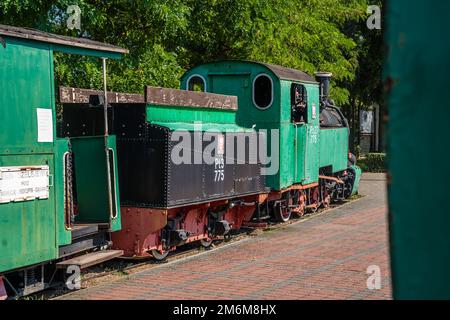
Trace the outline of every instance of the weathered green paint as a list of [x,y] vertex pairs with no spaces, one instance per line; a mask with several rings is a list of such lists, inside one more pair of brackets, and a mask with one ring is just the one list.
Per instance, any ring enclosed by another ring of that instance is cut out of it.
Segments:
[[320,167],[325,167],[332,166],[332,171],[336,172],[344,170],[348,167],[348,145],[349,133],[348,128],[330,128],[328,129],[322,129],[320,133]]
[[147,107],[147,119],[157,122],[189,123],[198,122],[214,124],[235,124],[236,120],[236,114],[234,110],[223,110],[203,108],[199,108],[167,106],[149,105]]
[[[54,187],[50,187],[49,198],[47,199],[15,202],[0,204],[0,272],[2,272],[56,258],[57,251],[56,236],[55,192]],[[54,174],[53,154],[36,154],[26,156],[20,155],[4,155],[0,156],[0,166],[15,166],[48,165],[50,169],[50,174]]]
[[253,79],[258,75],[262,73],[269,75],[273,80],[277,78],[269,69],[262,65],[248,62],[232,61],[219,62],[200,65],[186,72],[181,79],[181,88],[186,89],[188,79],[191,75],[198,74],[205,78],[207,92],[219,93],[229,95],[237,96],[238,100],[238,110],[236,114],[236,123],[241,126],[246,127],[251,127],[255,124],[257,125],[264,123],[266,127],[272,124],[279,124],[280,120],[280,85],[278,81],[274,81],[274,87],[273,106],[266,110],[259,110],[253,106],[252,97],[252,87]]
[[37,143],[37,108],[54,109],[53,87],[52,60],[52,54],[47,44],[35,43],[31,44],[21,40],[5,38],[6,48],[0,47],[0,81],[1,85],[0,104],[1,108],[0,119],[2,126],[2,131],[0,135],[0,154],[18,154],[51,153],[53,149],[53,143]]
[[404,0],[396,0],[387,2],[385,41],[388,55],[385,60],[385,80],[388,91],[387,102],[389,115],[387,125],[387,165],[390,178],[388,188],[390,243],[393,295],[397,299],[450,299],[450,216],[448,206],[448,181],[450,177],[448,167],[450,152],[448,117],[449,110],[446,95],[448,90],[450,67],[450,43],[445,40],[445,35],[450,33],[448,14],[450,10],[450,1],[412,2]]
[[148,104],[146,111],[146,119],[150,123],[167,127],[171,130],[176,130],[193,131],[198,130],[202,131],[223,132],[252,132],[252,128],[245,128],[236,124],[236,111],[234,110],[190,107],[174,106],[163,106],[151,104]]
[[64,165],[64,157],[67,152],[69,152],[69,139],[57,139],[55,143],[55,172],[54,179],[55,193],[56,199],[55,203],[57,215],[57,219],[56,223],[58,242],[59,246],[66,245],[71,243],[72,239],[71,231],[66,229],[65,212],[65,190],[64,186],[65,182]]
[[116,138],[115,134],[111,136],[108,136],[107,145],[109,149],[111,149],[113,157],[111,170],[114,170],[114,175],[115,179],[113,179],[112,184],[113,189],[114,187],[115,197],[115,201],[116,211],[117,215],[113,218],[109,220],[110,224],[110,231],[112,232],[121,230],[121,222],[120,199],[119,176],[118,170]]
[[[0,47],[0,85],[1,89],[0,100],[0,122],[2,126],[0,137],[0,166],[14,166],[49,165],[51,175],[55,173],[54,166],[53,143],[37,143],[37,108],[53,109],[54,102],[52,94],[53,83],[51,74],[52,68],[52,54],[47,45],[37,43],[29,44],[25,41],[5,38],[6,48]],[[48,199],[0,204],[0,272],[56,258],[56,237],[55,188],[50,186],[50,194]]]
[[150,123],[166,127],[174,131],[178,130],[181,131],[194,131],[196,130],[200,131],[217,132],[224,132],[222,133],[231,132],[229,133],[238,132],[246,132],[250,133],[254,131],[248,128],[244,128],[234,124],[226,124],[204,123],[199,124],[193,123],[171,122],[167,122],[153,121],[152,119],[148,119]]
[[[77,195],[78,213],[75,219],[79,222],[88,222],[109,223],[110,219],[107,180],[106,157],[104,146],[104,137],[80,137],[71,139],[72,149],[75,159],[75,168]],[[115,165],[116,175],[115,187],[117,192],[116,205],[118,217],[112,220],[111,231],[120,230],[120,211],[117,167]],[[115,136],[108,136],[108,146],[114,150],[114,158],[117,159],[115,152]]]
[[[301,83],[305,86],[308,95],[307,106],[307,122],[295,124],[291,122],[291,96],[290,92],[292,83],[291,81],[281,80],[281,103],[280,110],[281,114],[280,133],[280,175],[277,179],[279,183],[278,189],[282,189],[298,183],[303,184],[313,183],[318,181],[319,169],[319,140],[320,136],[319,119],[319,88],[317,84]],[[313,103],[315,106],[317,115],[313,118]]]
[[100,58],[119,59],[122,55],[123,54],[112,52],[108,52],[96,50],[80,48],[78,47],[72,47],[63,45],[51,44],[51,48],[55,51],[64,53],[69,54],[81,55],[86,56],[91,56]]
[[349,169],[353,170],[354,174],[355,174],[355,178],[352,190],[351,195],[354,195],[358,193],[359,185],[362,172],[361,168],[356,165],[353,165],[349,167],[351,168]]
[[[181,89],[187,89],[187,80],[194,75],[200,75],[206,80],[206,91],[210,92],[238,96],[238,109],[236,113],[236,123],[243,127],[250,128],[254,126],[256,130],[268,130],[269,144],[269,154],[275,154],[270,150],[271,140],[270,130],[275,129],[279,131],[278,142],[279,149],[274,151],[278,154],[279,170],[277,174],[265,177],[268,184],[272,189],[281,190],[295,183],[306,184],[318,181],[319,170],[322,155],[324,158],[323,162],[333,166],[334,173],[347,168],[348,130],[335,131],[338,136],[332,139],[328,134],[324,132],[324,141],[321,145],[322,131],[319,126],[319,84],[309,82],[296,82],[280,79],[268,68],[261,64],[243,61],[224,61],[200,65],[186,72],[181,79]],[[266,74],[273,80],[273,103],[268,109],[260,110],[254,106],[252,98],[252,86],[254,78],[262,73]],[[290,92],[292,83],[298,83],[305,86],[308,96],[308,121],[304,124],[295,124],[291,122],[291,97]],[[316,110],[315,118],[313,116],[313,109],[314,105]],[[333,154],[336,150],[340,150],[337,154]],[[343,139],[346,133],[347,138]]]

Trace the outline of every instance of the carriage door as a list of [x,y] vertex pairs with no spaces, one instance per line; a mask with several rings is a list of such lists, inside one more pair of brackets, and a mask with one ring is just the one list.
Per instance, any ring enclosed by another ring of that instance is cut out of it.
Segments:
[[318,181],[319,171],[319,153],[320,147],[319,140],[320,136],[319,115],[319,98],[318,87],[310,85],[305,85],[308,94],[307,111],[307,120],[305,136],[305,148],[304,179],[303,184],[306,184]]
[[294,131],[294,179],[295,183],[299,183],[306,184],[317,181],[318,177],[319,129],[318,103],[316,95],[314,93],[314,88],[305,85],[293,83],[291,86],[291,121]]

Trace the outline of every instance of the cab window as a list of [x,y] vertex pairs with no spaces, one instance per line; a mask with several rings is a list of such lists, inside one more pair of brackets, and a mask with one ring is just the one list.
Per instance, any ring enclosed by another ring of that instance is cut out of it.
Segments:
[[194,75],[190,77],[187,82],[187,90],[191,91],[202,92],[206,92],[206,85],[205,80],[202,76],[198,75]]
[[253,85],[253,102],[256,107],[263,110],[268,108],[272,105],[273,99],[273,85],[272,80],[267,74],[261,74],[254,78]]
[[307,121],[307,93],[306,89],[303,85],[299,84],[291,84],[291,120],[293,123],[297,123],[301,122],[306,123]]

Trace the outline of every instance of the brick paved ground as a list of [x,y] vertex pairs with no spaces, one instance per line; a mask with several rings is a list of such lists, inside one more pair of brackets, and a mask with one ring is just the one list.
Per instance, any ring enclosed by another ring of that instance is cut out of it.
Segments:
[[[180,261],[160,266],[126,277],[114,282],[79,291],[62,297],[68,299],[391,299],[387,244],[385,186],[384,176],[380,174],[365,174],[361,182],[360,193],[368,196],[337,209],[322,213],[308,220],[235,243],[231,245]],[[367,277],[366,270],[369,265],[376,265],[381,268],[382,278],[382,290],[368,290],[366,283]]]

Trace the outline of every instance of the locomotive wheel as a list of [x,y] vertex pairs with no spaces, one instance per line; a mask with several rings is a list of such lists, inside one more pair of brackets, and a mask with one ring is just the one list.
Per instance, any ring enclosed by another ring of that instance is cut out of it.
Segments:
[[283,208],[280,204],[275,212],[276,218],[279,222],[286,222],[290,220],[291,214],[291,210],[286,208]]
[[285,222],[289,221],[290,217],[291,217],[292,211],[290,207],[292,204],[292,198],[288,192],[287,194],[287,199],[282,200],[274,209],[274,214],[277,221],[281,222]]
[[347,177],[344,188],[344,197],[345,199],[350,198],[353,187],[355,177],[355,173],[353,169],[349,168]]
[[305,212],[305,201],[306,197],[303,191],[297,190],[294,193],[294,199],[297,199],[295,203],[294,204],[298,206],[292,210],[292,214],[297,217],[299,218],[303,216]]
[[353,184],[349,182],[347,182],[346,184],[345,182],[344,193],[344,198],[346,199],[350,197],[352,189],[353,189]]
[[157,260],[157,261],[161,261],[165,260],[169,253],[169,250],[162,252],[158,251],[160,250],[152,249],[154,250],[150,250],[151,255],[152,253],[153,258]]
[[310,208],[311,212],[315,212],[319,209],[320,205],[320,192],[318,187],[315,187],[314,189],[310,191],[310,203],[316,205]]
[[323,194],[323,199],[322,203],[324,208],[328,208],[331,202],[331,196],[328,191],[324,187]]
[[212,244],[213,242],[212,238],[211,240],[201,239],[200,242],[201,246],[205,248],[209,248]]
[[231,240],[232,238],[232,236],[230,232],[229,232],[222,237],[224,237],[224,241],[227,242]]

